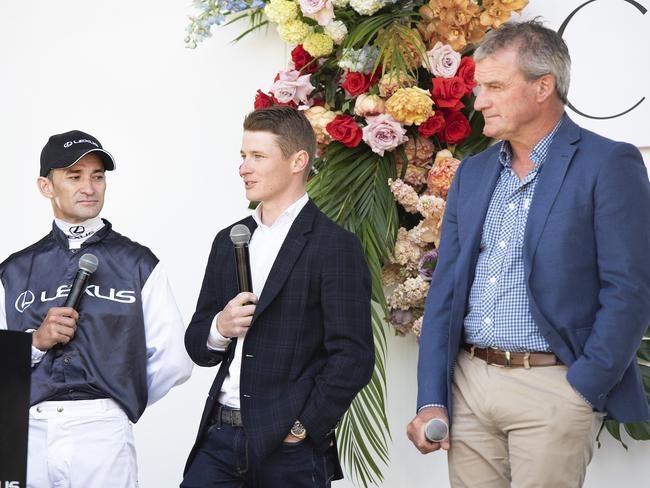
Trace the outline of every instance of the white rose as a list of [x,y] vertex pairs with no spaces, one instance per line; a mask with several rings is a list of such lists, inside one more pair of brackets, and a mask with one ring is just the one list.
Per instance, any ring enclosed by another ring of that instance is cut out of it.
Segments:
[[324,32],[332,38],[335,44],[340,45],[349,32],[344,22],[339,20],[334,20],[324,27]]
[[461,59],[461,54],[453,50],[452,46],[438,42],[437,42],[431,50],[427,52],[427,57],[429,61],[429,68],[432,74],[439,77],[448,78],[454,77],[458,69]]

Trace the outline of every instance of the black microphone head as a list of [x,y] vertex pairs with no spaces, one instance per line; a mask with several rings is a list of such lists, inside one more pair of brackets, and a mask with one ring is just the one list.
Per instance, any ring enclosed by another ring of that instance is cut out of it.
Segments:
[[79,269],[91,274],[95,272],[98,266],[98,259],[95,255],[90,253],[85,253],[87,254],[83,254],[79,260]]
[[251,233],[247,226],[242,224],[237,224],[231,228],[230,233],[230,238],[233,243],[236,247],[240,247],[248,245],[251,237]]

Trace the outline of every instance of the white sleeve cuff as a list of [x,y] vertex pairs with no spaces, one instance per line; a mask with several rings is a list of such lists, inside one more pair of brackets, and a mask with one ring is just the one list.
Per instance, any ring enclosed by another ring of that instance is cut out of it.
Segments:
[[423,409],[431,407],[444,408],[446,409],[446,406],[441,404],[431,403],[433,404],[426,404],[420,407],[417,411],[417,413],[420,413]]
[[31,366],[33,367],[37,365],[42,359],[46,353],[48,351],[42,351],[32,345],[31,348]]
[[209,335],[207,341],[207,345],[208,349],[218,351],[224,351],[229,345],[233,339],[227,338],[220,334],[217,328],[217,319],[220,312],[214,317],[211,326]]

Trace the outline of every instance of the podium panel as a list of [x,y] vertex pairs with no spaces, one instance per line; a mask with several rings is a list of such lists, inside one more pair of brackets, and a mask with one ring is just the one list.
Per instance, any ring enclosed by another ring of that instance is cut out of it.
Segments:
[[31,334],[21,332],[1,330],[0,335],[0,488],[24,488],[26,484],[27,449],[28,429],[28,417],[31,371]]

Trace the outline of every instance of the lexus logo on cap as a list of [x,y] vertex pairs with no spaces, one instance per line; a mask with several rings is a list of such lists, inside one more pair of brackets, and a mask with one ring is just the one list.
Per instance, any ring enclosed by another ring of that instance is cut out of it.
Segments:
[[91,140],[87,139],[80,139],[78,140],[74,140],[65,142],[63,145],[64,148],[68,148],[72,146],[74,144],[81,144],[85,143],[94,145],[94,146],[99,148],[99,145],[95,142]]
[[15,307],[18,312],[22,313],[34,302],[35,298],[34,294],[29,289],[19,295],[15,303]]
[[83,226],[75,226],[69,228],[69,232],[72,234],[74,234],[78,235],[84,233],[85,229],[85,227]]

